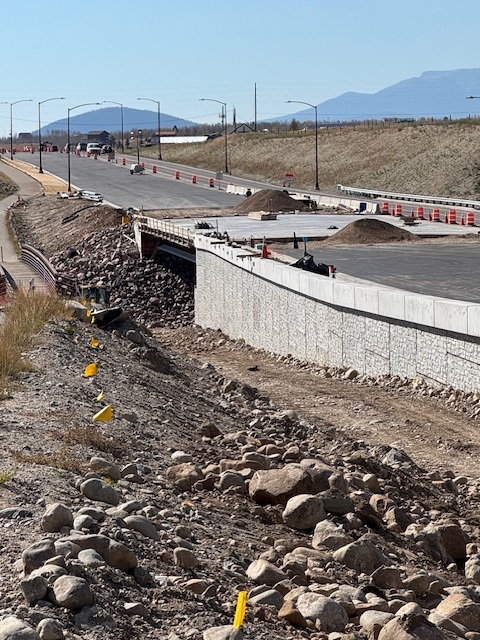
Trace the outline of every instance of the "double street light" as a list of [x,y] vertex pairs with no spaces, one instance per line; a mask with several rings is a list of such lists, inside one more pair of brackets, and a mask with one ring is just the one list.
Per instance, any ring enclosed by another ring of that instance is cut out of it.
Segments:
[[131,131],[131,138],[135,137],[136,134],[137,146],[137,163],[139,166],[140,162],[140,138],[142,134],[142,129],[137,129],[135,135],[135,131]]
[[67,154],[68,176],[68,192],[72,191],[71,190],[71,161],[70,159],[71,155],[70,132],[70,112],[81,107],[88,106],[94,106],[102,104],[97,102],[95,103],[85,103],[68,108],[67,113],[67,147],[68,151]]
[[292,103],[303,104],[310,107],[314,109],[315,115],[315,190],[319,191],[319,180],[318,173],[319,175],[318,158],[318,125],[317,110],[317,106],[303,101],[292,100],[288,100],[287,103]]
[[227,135],[227,103],[215,99],[211,99],[201,98],[200,101],[210,101],[218,103],[222,105],[222,118],[224,125],[224,133],[225,155],[225,173],[227,174],[229,173],[228,166],[228,158]]
[[59,97],[57,98],[51,98],[38,102],[38,110],[39,132],[38,136],[39,140],[39,173],[43,174],[42,159],[42,151],[41,126],[41,105],[47,102],[54,100],[64,100],[64,97]]
[[123,109],[123,104],[121,103],[109,100],[107,100],[103,101],[104,105],[106,103],[114,104],[120,107],[121,111],[121,149],[123,153],[124,151],[124,130]]
[[23,99],[10,103],[10,159],[13,160],[13,107],[14,105],[22,102],[33,101],[32,99]]
[[157,117],[158,139],[158,160],[162,160],[161,145],[161,129],[160,131],[161,122],[160,101],[155,100],[150,98],[137,98],[137,100],[142,100],[152,102],[156,104],[157,104]]

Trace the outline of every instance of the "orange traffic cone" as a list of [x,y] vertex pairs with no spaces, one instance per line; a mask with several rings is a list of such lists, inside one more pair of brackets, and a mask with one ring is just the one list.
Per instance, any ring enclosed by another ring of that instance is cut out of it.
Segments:
[[265,238],[264,238],[262,246],[262,252],[261,257],[264,258],[268,258],[268,251],[266,243]]

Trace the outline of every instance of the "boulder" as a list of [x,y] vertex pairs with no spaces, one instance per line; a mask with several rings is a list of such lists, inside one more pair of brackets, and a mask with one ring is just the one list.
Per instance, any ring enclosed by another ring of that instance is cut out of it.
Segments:
[[466,557],[466,546],[468,539],[461,527],[456,523],[451,522],[449,523],[441,523],[436,525],[447,553],[453,560],[464,560]]
[[102,556],[106,563],[115,568],[126,571],[132,571],[137,565],[137,559],[135,553],[121,543],[99,534],[89,534],[87,535],[75,535],[64,539],[64,542],[70,542],[76,545],[82,550],[89,549],[93,549]]
[[39,541],[31,545],[23,551],[22,556],[23,567],[25,575],[30,574],[33,570],[42,566],[45,562],[47,560],[57,555],[55,548],[54,541],[48,538]]
[[295,603],[291,600],[286,600],[282,606],[278,613],[278,618],[286,620],[293,625],[302,628],[307,628],[308,624],[303,616],[296,607]]
[[325,519],[326,515],[323,506],[323,501],[320,497],[308,494],[300,494],[289,499],[282,514],[282,518],[287,527],[298,530],[305,530],[314,528],[316,524]]
[[447,636],[443,632],[430,622],[423,616],[417,616],[407,616],[403,619],[396,616],[387,623],[380,632],[378,636],[378,640],[447,640]]
[[203,640],[243,640],[243,632],[239,629],[230,625],[225,625],[223,626],[210,628],[205,630],[203,633]]
[[102,502],[116,506],[120,503],[122,497],[120,493],[110,485],[102,480],[97,478],[91,478],[81,483],[80,488],[81,493],[90,500]]
[[40,640],[40,637],[36,630],[31,627],[22,620],[14,616],[7,615],[9,616],[0,617],[0,640]]
[[275,589],[269,589],[263,592],[248,598],[249,604],[256,604],[262,606],[272,606],[278,610],[280,610],[283,604],[284,600],[283,596]]
[[313,548],[316,549],[324,547],[334,550],[338,549],[353,542],[353,538],[345,533],[341,527],[336,525],[329,520],[323,520],[316,525],[314,532],[312,543]]
[[42,599],[44,599],[48,588],[47,580],[42,576],[30,576],[20,581],[20,588],[25,599],[28,604],[32,605]]
[[199,467],[192,463],[182,463],[172,466],[167,469],[166,478],[170,484],[180,491],[190,491],[195,482],[202,480],[204,475]]
[[477,554],[472,556],[466,561],[465,566],[465,577],[470,580],[471,580],[480,584],[480,555]]
[[41,519],[41,527],[44,532],[59,532],[64,527],[72,527],[74,519],[71,510],[66,506],[60,503],[53,503],[48,505]]
[[365,573],[370,574],[381,566],[390,564],[391,562],[373,542],[367,539],[360,538],[359,540],[349,544],[336,550],[333,555],[334,559],[338,562],[345,565],[359,573]]
[[257,559],[250,564],[246,572],[247,577],[258,584],[265,584],[269,586],[273,586],[277,583],[288,578],[288,575],[274,565],[266,560],[261,559]]
[[289,499],[300,494],[311,494],[313,485],[312,476],[305,470],[296,464],[289,464],[280,469],[262,470],[256,471],[251,480],[249,486],[249,494],[251,499],[260,504],[281,504],[286,505]]
[[379,634],[382,629],[390,620],[394,618],[394,614],[388,612],[384,612],[373,610],[363,612],[359,619],[359,623],[362,629],[367,635],[370,640],[377,640]]
[[37,627],[37,631],[39,634],[41,640],[62,640],[64,637],[63,627],[59,620],[52,618],[44,618],[38,623]]
[[327,633],[336,632],[343,632],[348,622],[348,616],[345,610],[341,605],[327,597],[314,592],[307,592],[299,596],[296,603],[296,607],[305,619],[313,621],[318,629]]
[[59,577],[54,583],[53,588],[54,602],[59,606],[74,610],[80,609],[93,603],[93,596],[88,583],[85,579],[78,577],[68,575]]
[[197,567],[199,564],[198,558],[196,556],[192,551],[183,547],[176,547],[173,554],[175,564],[180,567],[184,569],[191,569]]
[[158,531],[152,522],[145,517],[140,515],[131,515],[124,518],[122,518],[128,528],[132,530],[136,531],[145,537],[157,541],[161,538]]
[[480,605],[467,597],[459,593],[455,593],[448,596],[437,606],[434,612],[443,617],[454,621],[464,626],[470,631],[480,632]]
[[99,456],[95,456],[90,459],[89,467],[94,471],[103,476],[105,476],[116,482],[120,480],[121,476],[120,468],[115,463],[111,462],[104,458]]

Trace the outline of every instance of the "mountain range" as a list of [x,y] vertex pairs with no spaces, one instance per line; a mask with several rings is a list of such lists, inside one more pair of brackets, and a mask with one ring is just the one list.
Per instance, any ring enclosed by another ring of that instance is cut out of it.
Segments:
[[[480,96],[480,68],[444,71],[426,71],[419,76],[404,80],[372,94],[352,92],[347,92],[317,105],[317,115],[319,123],[390,118],[414,118],[457,119],[480,113],[480,101],[466,99],[469,95]],[[92,130],[120,131],[121,125],[121,109],[117,107],[108,107],[70,116],[70,128],[72,132],[86,133]],[[156,111],[135,109],[124,107],[123,112],[124,131],[135,129],[157,129],[158,115]],[[161,113],[161,130],[193,126],[198,126],[198,123],[180,118],[169,114]],[[268,122],[288,122],[294,119],[301,121],[314,120],[313,108],[308,108],[271,119]],[[46,135],[53,130],[67,130],[67,119],[63,118],[42,127],[42,135]]]
[[[317,105],[317,115],[319,122],[325,121],[329,122],[391,118],[433,118],[437,119],[448,118],[456,119],[480,112],[480,101],[466,100],[467,96],[473,95],[480,96],[480,68],[443,71],[427,71],[416,77],[409,78],[372,94],[348,92]],[[274,121],[281,121],[295,119],[302,121],[314,119],[313,110],[309,108],[277,118]]]
[[[85,133],[93,130],[120,131],[122,115],[120,107],[107,107],[70,116],[70,132]],[[157,129],[158,121],[158,115],[157,111],[134,109],[123,106],[123,127],[125,132],[135,129]],[[192,126],[199,126],[197,123],[168,114],[160,113],[160,125],[162,130]],[[55,130],[67,131],[67,117],[50,123],[42,127],[42,136],[46,135]],[[37,129],[33,134],[39,134]]]

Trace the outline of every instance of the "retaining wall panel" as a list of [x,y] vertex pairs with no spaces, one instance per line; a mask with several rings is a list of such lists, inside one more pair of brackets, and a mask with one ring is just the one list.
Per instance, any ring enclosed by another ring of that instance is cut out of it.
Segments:
[[468,303],[459,301],[440,299],[434,301],[435,325],[436,328],[459,333],[467,334],[468,330]]
[[378,305],[378,311],[379,315],[398,320],[406,320],[405,303],[405,292],[385,289],[382,290],[379,290]]
[[413,378],[417,376],[417,331],[416,327],[404,325],[398,325],[391,323],[389,324],[390,342],[390,374],[405,377]]
[[439,384],[446,384],[448,379],[447,372],[447,338],[445,332],[431,333],[425,332],[417,328],[417,352],[416,356],[417,366],[417,371],[421,376]]
[[375,376],[380,374],[388,374],[390,370],[390,327],[388,323],[373,319],[368,316],[365,319],[365,373],[370,376]]

